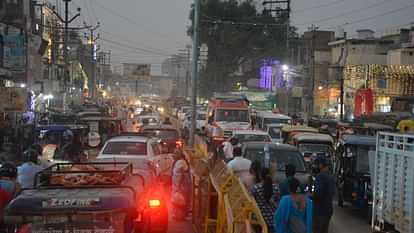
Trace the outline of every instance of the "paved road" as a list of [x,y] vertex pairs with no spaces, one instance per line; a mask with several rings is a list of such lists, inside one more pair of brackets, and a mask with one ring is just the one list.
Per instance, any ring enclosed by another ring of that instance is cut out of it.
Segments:
[[371,233],[370,226],[368,223],[367,217],[358,210],[354,210],[348,207],[342,208],[336,207],[333,218],[331,222],[330,233]]

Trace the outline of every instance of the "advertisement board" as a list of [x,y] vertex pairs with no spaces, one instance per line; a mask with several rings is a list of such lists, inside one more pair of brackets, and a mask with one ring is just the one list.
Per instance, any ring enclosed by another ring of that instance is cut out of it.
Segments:
[[24,35],[19,34],[15,34],[13,35],[7,35],[3,36],[3,41],[4,45],[3,50],[3,66],[8,69],[12,71],[19,71],[21,72],[25,70],[26,59],[25,56],[25,42]]
[[24,112],[28,110],[27,101],[28,103],[28,94],[26,90],[21,88],[15,87],[0,87],[0,112]]

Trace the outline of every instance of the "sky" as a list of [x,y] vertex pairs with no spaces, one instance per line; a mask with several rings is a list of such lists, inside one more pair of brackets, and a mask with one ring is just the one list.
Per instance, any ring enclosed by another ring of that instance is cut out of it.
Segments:
[[[97,31],[100,35],[98,42],[102,51],[112,51],[112,61],[115,67],[123,62],[150,63],[158,67],[164,59],[170,55],[174,54],[191,42],[185,31],[190,23],[188,17],[191,4],[194,0],[73,0],[72,5],[74,10],[77,6],[82,8],[81,17],[73,23],[80,25],[84,21],[91,26],[100,21],[100,27]],[[387,29],[398,27],[407,26],[414,21],[414,0],[292,0],[292,8],[291,21],[293,25],[298,27],[301,33],[313,24],[323,30],[337,30],[343,27],[349,36],[354,36],[357,29],[373,29],[379,36]],[[254,0],[260,3],[262,0]],[[54,2],[59,0],[50,0]]]

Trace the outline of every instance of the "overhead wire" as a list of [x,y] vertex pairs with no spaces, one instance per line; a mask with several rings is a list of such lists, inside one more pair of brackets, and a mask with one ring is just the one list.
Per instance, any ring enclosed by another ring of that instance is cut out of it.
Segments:
[[303,8],[298,10],[292,10],[292,13],[299,13],[315,9],[318,9],[328,7],[332,5],[334,5],[345,2],[345,0],[337,0],[329,3],[325,3],[313,6],[307,8]]
[[108,39],[104,38],[100,38],[101,40],[111,44],[119,45],[119,46],[144,52],[152,54],[163,55],[168,56],[171,54],[161,53],[154,51],[143,48],[133,46],[126,44],[120,43],[122,42],[115,41]]

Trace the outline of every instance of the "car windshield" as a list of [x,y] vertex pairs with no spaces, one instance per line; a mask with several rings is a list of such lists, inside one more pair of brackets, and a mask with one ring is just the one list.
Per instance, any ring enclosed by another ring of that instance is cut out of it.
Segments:
[[197,120],[206,120],[206,114],[198,114],[197,116]]
[[155,136],[162,139],[175,139],[179,137],[178,132],[175,130],[151,129],[144,129],[144,132],[147,132],[154,133]]
[[281,128],[277,127],[272,127],[270,128],[269,129],[269,134],[271,138],[276,139],[280,139],[281,137]]
[[102,154],[109,155],[147,155],[147,144],[144,142],[109,142],[105,147],[102,153]]
[[290,124],[291,122],[291,120],[289,119],[272,118],[271,118],[265,118],[264,121],[264,125],[271,124]]
[[[293,151],[287,150],[279,150],[271,149],[270,152],[270,162],[272,163],[276,163],[277,169],[280,171],[284,171],[285,167],[285,165],[290,164],[292,164],[296,166],[296,170],[299,172],[306,172],[306,170],[302,155],[297,151],[291,150]],[[265,153],[263,148],[249,148],[246,150],[245,157],[253,161],[255,160],[259,160],[263,165],[264,163],[264,155]]]
[[330,147],[328,145],[324,144],[299,144],[299,147],[298,147],[301,152],[322,152],[327,153],[325,152],[330,152]]
[[216,121],[238,122],[249,122],[249,114],[248,110],[232,110],[224,109],[220,109],[216,111]]
[[156,118],[142,118],[141,121],[145,126],[145,124],[158,123],[158,119]]
[[249,142],[261,142],[270,141],[270,139],[268,135],[264,135],[248,134],[238,134],[234,136],[234,137],[238,139],[240,143]]

